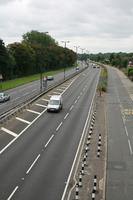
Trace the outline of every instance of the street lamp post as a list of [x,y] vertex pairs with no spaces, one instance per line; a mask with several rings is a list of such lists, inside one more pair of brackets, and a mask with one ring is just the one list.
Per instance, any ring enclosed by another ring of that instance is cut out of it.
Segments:
[[[82,48],[81,47],[82,53],[82,59],[83,57],[83,51],[86,49]],[[83,59],[82,61],[82,67],[83,65]]]
[[[41,67],[42,63],[41,62],[39,67],[40,69],[40,92],[42,92],[43,86],[43,78],[42,65]],[[43,32],[44,34],[48,34],[48,32]],[[42,55],[41,57],[42,60]],[[42,54],[42,52],[40,53]]]
[[[66,61],[66,44],[70,42],[71,41],[62,41],[63,44],[64,42],[65,52],[65,61]],[[65,62],[64,67],[64,81],[65,79],[65,72],[66,62]]]
[[78,48],[81,46],[74,46],[76,49],[76,57],[77,55],[76,64],[76,68],[78,65]]

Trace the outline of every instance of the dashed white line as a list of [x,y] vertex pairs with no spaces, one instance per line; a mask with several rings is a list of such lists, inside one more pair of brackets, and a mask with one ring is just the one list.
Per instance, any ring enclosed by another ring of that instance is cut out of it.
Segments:
[[70,108],[70,111],[73,109],[74,105],[73,104]]
[[56,129],[57,132],[61,126],[62,126],[63,122],[61,122]]
[[126,126],[124,124],[125,132],[128,138],[128,132]]
[[27,109],[28,112],[34,113],[40,115],[41,113],[33,110]]
[[69,113],[67,113],[64,118],[65,119],[68,117]]
[[16,186],[12,193],[10,195],[7,200],[10,200],[15,193],[19,187],[17,186]]
[[15,133],[3,127],[0,129],[7,133],[15,137],[15,138],[19,136]]
[[133,153],[132,147],[129,139],[128,138],[128,143],[131,156]]
[[60,95],[62,93],[56,92],[52,92],[55,94]]
[[28,121],[18,117],[15,118],[20,121],[25,123],[29,124],[32,123]]
[[40,154],[39,154],[34,161],[27,171],[26,174],[28,174],[35,164],[39,158],[40,156]]
[[58,88],[55,90],[61,91],[61,92],[65,90],[63,89]]
[[29,92],[26,93],[21,96],[25,96],[29,94]]
[[54,136],[54,133],[49,139],[47,143],[45,144],[45,148],[46,148]]
[[79,99],[81,97],[79,96],[76,98]]
[[74,103],[76,104],[78,100],[76,99]]

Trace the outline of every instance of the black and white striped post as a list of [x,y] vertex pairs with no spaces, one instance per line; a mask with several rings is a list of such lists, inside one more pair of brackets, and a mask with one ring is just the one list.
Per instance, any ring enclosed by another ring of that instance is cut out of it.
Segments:
[[80,170],[79,179],[79,187],[82,187],[82,172]]
[[82,163],[81,170],[81,174],[84,175],[84,163]]
[[76,187],[75,200],[78,200],[79,198],[79,186],[77,182]]
[[95,200],[96,192],[97,188],[96,190],[97,182],[97,177],[98,176],[94,175],[93,185],[92,196],[92,200]]

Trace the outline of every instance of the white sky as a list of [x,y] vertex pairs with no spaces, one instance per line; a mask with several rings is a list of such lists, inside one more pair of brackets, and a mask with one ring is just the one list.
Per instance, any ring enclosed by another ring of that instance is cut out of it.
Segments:
[[[85,48],[85,53],[87,49],[90,53],[105,52],[117,52],[121,51],[128,52],[133,52],[133,0],[46,0],[0,0],[0,37],[7,44],[18,41],[21,41],[23,34],[29,31],[34,30],[45,32],[48,31],[51,36],[60,44],[62,40],[67,40],[71,42],[66,46],[69,48],[74,49],[74,46],[80,46],[81,48]],[[77,52],[81,52],[80,47]]]

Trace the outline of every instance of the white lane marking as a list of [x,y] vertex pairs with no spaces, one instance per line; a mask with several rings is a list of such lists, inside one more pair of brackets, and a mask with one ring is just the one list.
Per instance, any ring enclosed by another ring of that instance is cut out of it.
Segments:
[[128,135],[128,133],[127,128],[124,124],[126,134],[128,138],[129,133]]
[[3,127],[1,127],[1,131],[2,130],[7,133],[15,137],[15,138],[19,136],[15,133]]
[[29,124],[32,123],[28,121],[18,117],[15,118],[20,121],[25,123]]
[[61,91],[61,92],[65,90],[63,89],[58,88],[55,90]]
[[76,98],[79,99],[81,97],[79,96]]
[[79,94],[82,95],[82,92]]
[[25,109],[29,112],[34,113],[40,115],[41,113],[33,110],[27,109]]
[[132,147],[129,139],[128,138],[128,143],[131,156],[133,153]]
[[41,99],[42,100],[48,102],[50,101],[47,99],[43,99],[45,98]]
[[[99,78],[98,78],[95,89],[94,94],[92,98],[92,99],[88,113],[88,114],[84,127],[81,138],[80,139],[80,140],[76,154],[71,168],[69,175],[67,179],[67,182],[62,196],[61,200],[64,200],[65,198],[66,192],[71,178],[73,170],[76,172],[74,172],[74,177],[75,179],[75,175],[77,172],[77,168],[79,167],[79,163],[81,158],[81,155],[82,151],[86,136],[85,138],[85,135],[87,135],[88,127],[89,122],[90,124],[91,117],[90,119],[91,112],[92,106],[93,108],[93,103],[96,93],[97,87],[99,80]],[[72,187],[68,195],[68,198],[66,199],[70,199],[70,195],[73,189],[73,187]],[[74,170],[75,165],[76,164],[76,169]],[[83,140],[84,140],[83,145],[82,142]],[[82,149],[81,147],[81,143],[82,145]],[[76,162],[76,160],[77,161],[77,165]],[[100,76],[100,71],[99,74]],[[81,149],[80,151],[80,147]],[[80,155],[78,155],[79,153]],[[77,160],[78,159],[78,162]]]
[[49,139],[47,143],[45,144],[45,148],[46,148],[54,136],[54,133]]
[[29,92],[26,93],[21,96],[25,96],[29,94]]
[[68,117],[69,113],[67,113],[64,118],[65,119]]
[[62,93],[56,92],[52,92],[55,94],[61,95],[60,94]]
[[11,100],[13,101],[17,100],[21,97],[17,97],[17,98]]
[[27,127],[22,130],[18,136],[18,137],[15,138],[4,147],[0,152],[1,155],[9,146],[23,134],[35,121],[45,112],[46,112],[47,108],[43,110],[44,111],[40,113],[31,123],[31,125],[30,123]]
[[70,111],[73,109],[74,105],[73,104],[70,108]]
[[62,126],[63,122],[61,122],[56,129],[57,132],[61,126]]
[[33,92],[37,90],[38,89],[34,89],[30,92]]
[[40,154],[39,154],[31,165],[27,171],[26,174],[28,174],[35,164],[39,158],[40,156]]
[[62,92],[63,95],[66,91],[72,84],[78,77],[76,77],[68,86],[69,87],[65,87],[67,88]]
[[37,105],[37,106],[46,108],[47,106],[40,104],[36,103],[35,105]]
[[74,103],[76,104],[78,100],[76,99]]
[[15,193],[18,189],[20,187],[16,186],[12,193],[10,195],[7,200],[10,200]]

